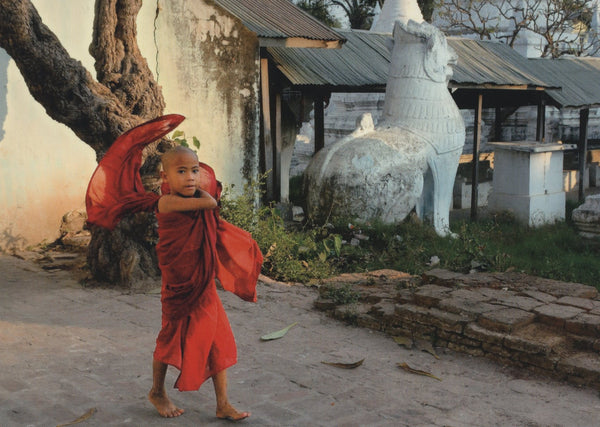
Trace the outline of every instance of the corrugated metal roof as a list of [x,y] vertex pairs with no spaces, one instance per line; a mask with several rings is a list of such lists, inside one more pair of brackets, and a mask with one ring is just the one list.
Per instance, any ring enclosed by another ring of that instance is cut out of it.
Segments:
[[547,91],[548,95],[558,103],[561,107],[583,107],[600,106],[600,58],[590,57],[562,57],[558,59],[545,59],[541,58],[529,60],[542,75],[544,79],[552,82],[561,89],[551,89]]
[[[498,88],[514,87],[543,88],[559,107],[571,107],[600,106],[600,58],[527,59],[506,44],[462,38],[448,37],[448,43],[457,53],[458,59],[450,84],[459,88],[473,87]],[[390,35],[357,30],[338,30],[347,41],[341,49],[329,50],[311,48],[307,49],[267,48],[277,67],[294,86],[327,86],[332,90],[358,91],[371,89],[380,90],[386,86],[390,57],[386,42]]]
[[356,31],[340,30],[340,34],[344,36],[346,42],[341,49],[323,49],[311,48],[301,49],[279,48],[267,48],[268,52],[279,69],[289,80],[294,85],[318,85],[361,88],[376,86],[384,87],[386,83],[389,65],[389,51],[385,45],[388,35],[370,33],[366,31]]
[[[342,87],[351,86],[361,88],[377,86],[382,88],[386,84],[391,54],[386,46],[386,40],[391,38],[389,34],[381,34],[357,30],[338,30],[347,41],[339,50],[267,48],[277,66],[293,85],[322,85]],[[452,82],[458,85],[485,85],[543,87],[553,86],[539,79],[535,71],[535,65],[506,45],[498,43],[458,38],[448,38],[448,42],[458,54],[458,62],[454,69]]]
[[523,56],[506,44],[496,42],[454,37],[448,37],[448,44],[456,51],[458,58],[458,62],[454,68],[452,82],[462,86],[467,85],[525,86],[530,87],[548,87],[554,85],[541,78],[538,68]]
[[289,38],[296,37],[314,40],[335,41],[344,40],[340,35],[296,6],[289,0],[213,0],[219,5],[241,20],[246,27],[260,37],[269,38]]

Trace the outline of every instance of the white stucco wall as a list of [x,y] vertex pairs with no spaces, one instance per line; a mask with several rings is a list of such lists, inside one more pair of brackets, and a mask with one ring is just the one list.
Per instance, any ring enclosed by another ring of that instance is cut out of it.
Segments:
[[[31,96],[17,67],[4,50],[0,49],[0,250],[19,249],[46,241],[50,242],[59,237],[58,230],[63,213],[84,206],[84,195],[88,180],[95,167],[95,152],[79,140],[71,130],[47,116],[44,109]],[[92,57],[86,52],[92,38],[93,2],[65,0],[33,0],[35,5],[47,26],[53,30],[74,58],[78,59],[89,69],[93,71]]]
[[161,10],[156,21],[156,40],[158,51],[158,82],[162,85],[168,112],[182,114],[187,118],[178,128],[189,138],[196,136],[202,144],[198,152],[200,160],[214,167],[217,178],[227,185],[232,185],[241,190],[244,182],[244,175],[255,176],[258,169],[258,132],[259,120],[258,87],[259,83],[258,64],[258,39],[230,15],[214,7],[212,2],[181,0],[161,1]]
[[[188,117],[179,128],[189,137],[196,136],[201,142],[199,157],[214,168],[218,179],[241,190],[246,178],[256,176],[258,169],[259,106],[258,101],[258,49],[256,37],[230,16],[215,9],[211,2],[183,0],[145,0],[137,20],[138,44],[163,91],[166,103],[165,113],[179,113]],[[0,251],[22,248],[58,239],[61,218],[68,211],[84,207],[84,197],[88,181],[96,166],[95,153],[67,127],[49,118],[42,107],[31,96],[17,67],[4,50],[0,49]],[[88,51],[92,38],[94,0],[32,0],[46,25],[55,33],[72,57],[80,61],[94,75],[93,59]]]

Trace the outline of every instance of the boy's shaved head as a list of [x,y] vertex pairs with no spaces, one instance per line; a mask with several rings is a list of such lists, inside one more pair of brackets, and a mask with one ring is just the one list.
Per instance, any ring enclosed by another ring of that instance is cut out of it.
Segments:
[[169,166],[173,159],[179,156],[184,155],[190,155],[194,157],[198,161],[197,155],[194,151],[189,148],[184,146],[179,145],[164,153],[161,157],[161,161],[163,170],[166,170]]

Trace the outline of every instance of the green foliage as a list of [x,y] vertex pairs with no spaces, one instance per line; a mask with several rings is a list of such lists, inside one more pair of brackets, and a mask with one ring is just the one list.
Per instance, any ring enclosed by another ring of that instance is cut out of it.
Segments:
[[233,187],[226,187],[222,195],[220,213],[223,218],[235,225],[250,232],[258,244],[264,256],[263,272],[274,279],[295,282],[307,282],[313,279],[325,278],[335,274],[335,266],[330,262],[331,258],[337,256],[341,250],[341,239],[328,233],[323,229],[316,229],[296,231],[286,226],[280,212],[273,206],[256,207],[256,194],[261,194],[261,185],[266,177],[266,175],[257,180],[245,185],[243,194],[236,196],[232,194]]
[[[190,145],[187,140],[184,132],[180,130],[177,130],[172,134],[171,139],[178,144],[186,147],[191,148]],[[191,142],[193,146],[197,151],[200,147],[200,142],[196,136],[192,136],[192,140]]]
[[327,0],[297,0],[296,5],[329,27],[338,28],[341,26],[340,22],[332,15],[329,9],[329,5]]
[[[461,272],[478,271],[501,271],[514,270],[552,279],[577,282],[600,287],[597,273],[600,269],[600,240],[581,238],[571,222],[562,222],[537,228],[524,227],[508,214],[498,215],[475,222],[457,221],[451,224],[456,236],[439,237],[431,227],[412,216],[401,223],[392,225],[377,223],[355,224],[340,218],[333,220],[333,224],[293,227],[284,221],[280,212],[273,206],[256,208],[254,195],[260,187],[259,183],[252,183],[246,187],[242,195],[234,198],[226,191],[222,200],[221,215],[229,221],[251,232],[258,243],[264,256],[263,273],[277,280],[305,283],[345,272],[362,272],[388,268],[418,275],[435,266]],[[431,262],[437,257],[439,263]]]
[[342,285],[337,286],[328,284],[321,287],[319,291],[321,297],[323,298],[332,300],[336,305],[342,305],[353,304],[358,302],[360,298],[359,292],[355,290],[351,284],[346,283]]

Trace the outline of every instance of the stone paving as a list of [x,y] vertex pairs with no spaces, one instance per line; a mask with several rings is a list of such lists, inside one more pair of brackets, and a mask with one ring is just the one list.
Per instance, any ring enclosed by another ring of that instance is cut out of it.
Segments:
[[[440,347],[435,348],[438,358],[415,347],[410,349],[400,346],[385,333],[345,324],[313,308],[318,290],[302,286],[289,286],[263,278],[259,284],[259,301],[255,304],[246,303],[231,294],[220,293],[238,342],[239,362],[229,370],[230,397],[235,406],[253,413],[242,425],[281,426],[550,426],[587,427],[597,425],[600,403],[598,392],[592,388],[572,385],[488,360]],[[214,417],[214,398],[210,381],[197,392],[171,393],[173,400],[186,409],[186,413],[177,419],[161,419],[145,398],[151,383],[150,363],[155,338],[160,325],[160,303],[156,287],[144,293],[131,293],[126,290],[84,287],[76,280],[71,272],[0,254],[0,427],[65,425],[85,414],[92,414],[78,426],[159,426],[227,425]],[[259,339],[263,334],[280,329],[295,322],[295,326],[281,339],[266,342]],[[439,380],[398,369],[398,362],[434,374]],[[321,362],[354,362],[362,359],[364,364],[354,369],[341,369]],[[177,372],[170,368],[166,384],[172,385]]]
[[[348,274],[325,281],[320,298],[314,303],[317,307],[329,312],[332,316],[396,336],[425,339],[438,347],[445,347],[475,356],[484,356],[500,363],[534,371],[543,376],[551,376],[577,384],[600,388],[600,301],[596,288],[575,283],[569,283],[529,276],[518,273],[480,273],[462,274],[439,269],[435,269],[425,273],[421,279],[390,270],[377,271],[362,275]],[[360,301],[356,304],[337,305],[331,296],[331,288],[343,289],[349,285],[361,292]]]

